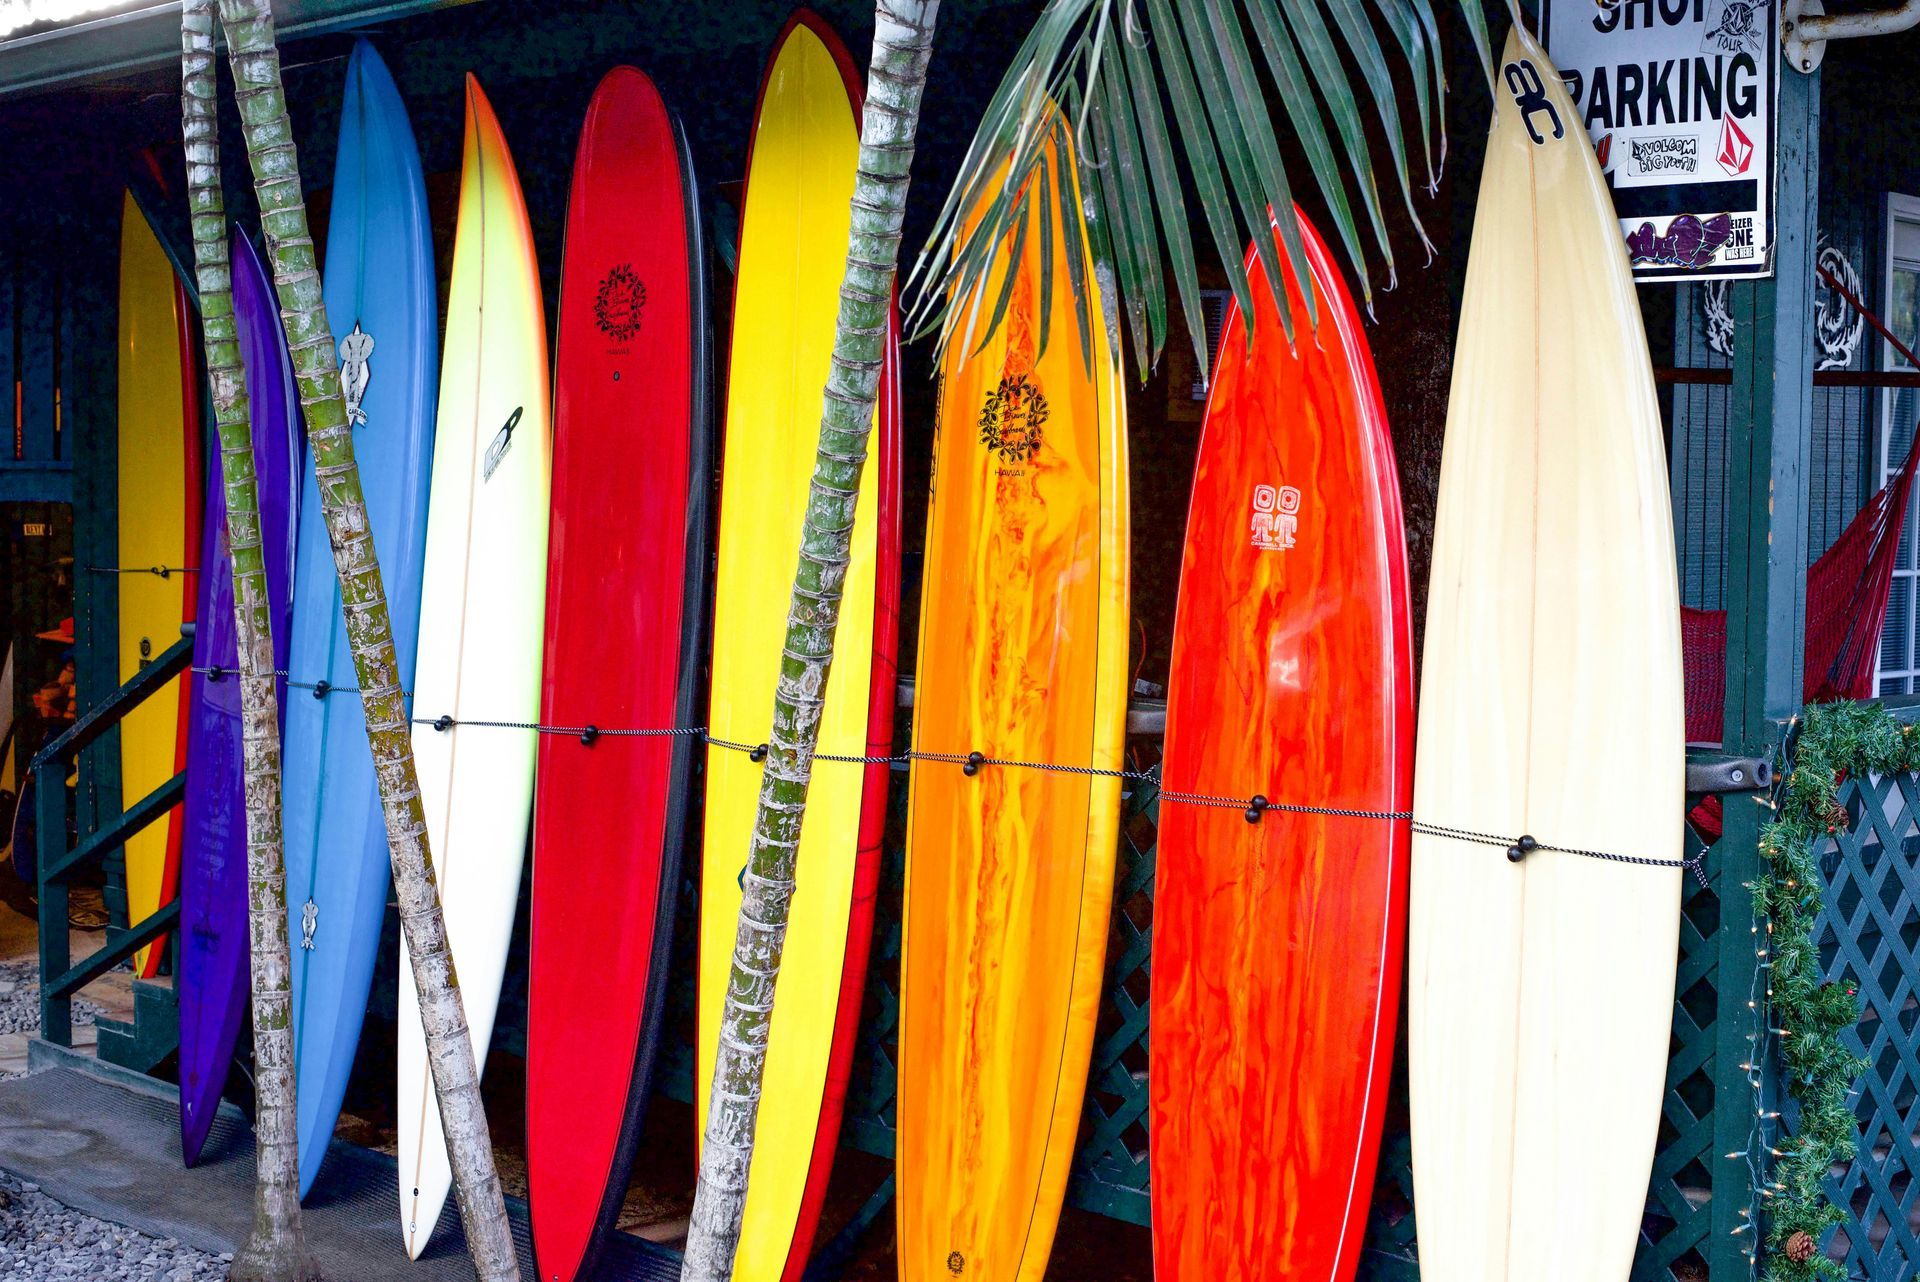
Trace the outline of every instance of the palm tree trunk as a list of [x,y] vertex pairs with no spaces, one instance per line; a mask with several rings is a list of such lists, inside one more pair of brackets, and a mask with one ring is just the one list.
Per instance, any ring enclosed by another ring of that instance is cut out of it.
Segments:
[[756,825],[750,850],[682,1278],[684,1282],[725,1282],[730,1278],[742,1221],[777,980],[796,875],[796,859],[846,574],[856,504],[874,413],[922,95],[925,87],[939,0],[878,0],[845,275],[808,507],[805,516]]
[[460,996],[433,874],[405,704],[384,590],[363,497],[302,189],[281,74],[270,0],[219,0],[253,177],[337,573],[388,836],[395,885],[466,1239],[480,1282],[518,1279],[518,1269],[480,1094],[476,1058]]
[[305,1248],[299,1202],[289,949],[280,809],[281,769],[274,653],[247,394],[234,311],[219,151],[212,0],[186,0],[182,10],[183,133],[196,274],[201,300],[202,332],[222,457],[238,640],[248,862],[250,958],[257,1096],[255,1216],[251,1236],[231,1269],[231,1278],[271,1282],[304,1282],[319,1276]]

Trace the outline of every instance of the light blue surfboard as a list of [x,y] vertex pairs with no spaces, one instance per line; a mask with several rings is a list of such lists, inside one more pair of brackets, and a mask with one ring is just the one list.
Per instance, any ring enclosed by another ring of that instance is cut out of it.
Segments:
[[[300,509],[284,751],[284,832],[292,948],[299,1149],[303,1198],[316,1179],[344,1099],[369,998],[390,884],[389,854],[333,561],[314,474],[307,470]],[[361,40],[349,59],[323,275],[325,304],[339,349],[361,482],[382,573],[403,686],[411,690],[416,650],[438,360],[436,286],[425,189],[414,134],[392,77],[372,46]],[[325,682],[329,692],[303,688]]]

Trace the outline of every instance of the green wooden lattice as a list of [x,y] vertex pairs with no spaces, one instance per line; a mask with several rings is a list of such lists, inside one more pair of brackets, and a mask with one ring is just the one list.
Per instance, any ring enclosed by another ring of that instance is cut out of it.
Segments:
[[1900,1282],[1920,1274],[1920,1190],[1915,1181],[1920,1159],[1920,953],[1920,777],[1903,775],[1880,779],[1847,781],[1840,794],[1851,821],[1823,855],[1822,870],[1827,882],[1827,907],[1815,933],[1828,979],[1857,987],[1863,1008],[1860,1023],[1843,1039],[1870,1062],[1858,1085],[1854,1104],[1862,1138],[1857,1158],[1834,1171],[1827,1188],[1848,1219],[1826,1244],[1828,1256],[1846,1266],[1848,1278]]

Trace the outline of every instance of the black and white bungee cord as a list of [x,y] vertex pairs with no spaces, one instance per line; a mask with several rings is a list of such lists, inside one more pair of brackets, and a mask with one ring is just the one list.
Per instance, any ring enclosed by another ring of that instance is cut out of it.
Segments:
[[[1276,801],[1258,793],[1250,797],[1192,792],[1163,787],[1151,772],[990,757],[982,752],[952,753],[908,749],[894,754],[857,755],[815,752],[813,761],[860,765],[907,765],[917,762],[957,765],[971,778],[987,767],[1104,778],[1159,787],[1158,799],[1179,804],[1241,811],[1248,824],[1258,824],[1267,812],[1408,823],[1411,832],[1505,850],[1509,862],[1519,863],[1535,852],[1555,853],[1629,865],[1685,869],[1704,886],[1705,848],[1691,858],[1673,860],[1544,843],[1527,834],[1515,838],[1423,821],[1408,811],[1321,806]],[[411,724],[446,733],[457,727],[504,729],[575,738],[590,748],[600,738],[696,737],[709,746],[745,754],[756,763],[766,760],[770,744],[735,741],[711,734],[707,727],[607,728],[594,725],[560,725],[521,720],[459,719],[445,715],[411,718]],[[287,688],[308,691],[318,700],[333,694],[359,694],[358,688],[293,680],[281,669],[273,675],[286,680]],[[239,674],[236,670],[216,665],[192,669],[214,681]]]
[[186,575],[199,573],[198,567],[159,564],[148,566],[87,566],[88,573],[111,575],[149,575],[165,580],[176,574]]

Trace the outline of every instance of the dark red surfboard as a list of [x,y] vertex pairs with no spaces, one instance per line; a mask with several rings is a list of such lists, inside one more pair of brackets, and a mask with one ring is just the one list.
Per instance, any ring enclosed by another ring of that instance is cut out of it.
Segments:
[[[1161,800],[1152,962],[1154,1013],[1149,1103],[1156,1277],[1344,1282],[1353,1276],[1367,1214],[1390,1070],[1401,981],[1409,825],[1402,820],[1267,811],[1252,823],[1244,806],[1199,806],[1168,795]],[[1405,540],[1391,436],[1363,329],[1336,266],[1302,219],[1320,314],[1316,335],[1297,285],[1287,282],[1298,343],[1290,349],[1259,262],[1248,256],[1256,318],[1251,352],[1238,309],[1227,320],[1199,447],[1176,612],[1162,779],[1165,790],[1351,810],[1404,813],[1410,807],[1414,714]]]
[[[622,66],[605,76],[587,109],[572,181],[558,314],[551,527],[541,720],[546,724],[636,730],[696,726],[705,642],[711,460],[711,357],[706,268],[691,161],[682,129],[646,75]],[[624,1198],[656,1050],[698,739],[692,736],[595,735],[541,737],[535,805],[527,1058],[527,1144],[533,1243],[541,1279],[585,1276]]]

